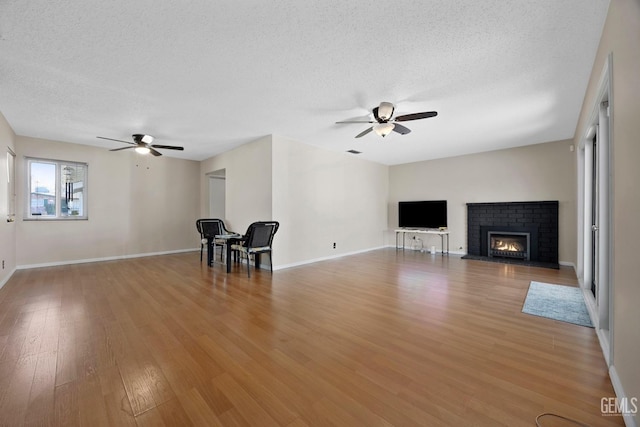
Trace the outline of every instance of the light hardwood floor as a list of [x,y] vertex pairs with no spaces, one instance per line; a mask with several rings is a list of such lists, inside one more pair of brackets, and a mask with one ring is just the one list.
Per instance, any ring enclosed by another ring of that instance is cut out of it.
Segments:
[[614,396],[605,363],[593,329],[524,314],[520,312],[530,281],[576,285],[574,270],[564,267],[558,270],[516,266],[386,249],[274,272],[258,271],[248,280],[245,267],[236,265],[229,275],[220,264],[210,268],[200,263],[198,252],[175,255],[17,271],[0,292],[0,425],[183,426],[193,425],[214,426],[533,426],[537,414],[551,411],[596,426],[624,425],[621,418],[600,415],[600,398]]

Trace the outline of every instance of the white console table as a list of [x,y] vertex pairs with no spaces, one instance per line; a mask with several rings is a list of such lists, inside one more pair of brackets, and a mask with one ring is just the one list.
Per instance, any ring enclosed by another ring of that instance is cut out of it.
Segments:
[[[441,240],[441,249],[442,255],[449,254],[449,230],[423,229],[406,229],[395,229],[396,237],[396,250],[400,249],[398,242],[398,238],[399,234],[402,234],[402,250],[406,249],[405,248],[405,237],[407,233],[422,234],[429,234],[436,235],[440,236]],[[446,237],[446,253],[444,242]]]

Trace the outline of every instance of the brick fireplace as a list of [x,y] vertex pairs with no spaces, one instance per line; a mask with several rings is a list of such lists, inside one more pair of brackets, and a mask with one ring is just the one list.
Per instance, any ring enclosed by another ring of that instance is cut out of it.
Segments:
[[539,201],[532,202],[467,203],[467,242],[468,254],[462,258],[473,259],[482,259],[510,263],[519,263],[554,268],[559,268],[558,261],[558,201]]

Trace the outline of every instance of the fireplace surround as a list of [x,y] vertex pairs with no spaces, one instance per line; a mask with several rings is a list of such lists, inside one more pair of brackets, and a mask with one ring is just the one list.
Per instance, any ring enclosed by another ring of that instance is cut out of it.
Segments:
[[[472,259],[482,259],[510,263],[517,263],[554,268],[559,268],[558,261],[558,201],[536,201],[528,202],[467,203],[467,244],[468,254],[462,258]],[[498,251],[495,244],[492,252],[492,237],[503,240],[502,245],[513,243],[526,246],[521,250]]]

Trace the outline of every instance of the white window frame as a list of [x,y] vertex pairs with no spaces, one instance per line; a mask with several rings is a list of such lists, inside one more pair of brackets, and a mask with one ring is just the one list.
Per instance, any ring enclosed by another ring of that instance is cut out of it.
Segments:
[[[88,220],[88,164],[81,162],[29,157],[25,157],[26,183],[24,203],[24,220],[49,221]],[[55,165],[55,191],[54,195],[55,199],[55,213],[52,215],[33,214],[31,210],[31,178],[32,180],[31,167],[32,163],[46,163]],[[64,198],[62,188],[62,171],[66,166],[84,168],[84,175],[82,183],[82,195],[81,199],[82,205],[82,215],[66,213],[62,211],[62,201]]]
[[15,163],[16,155],[10,147],[7,147],[7,193],[7,221],[12,223],[15,219],[16,211],[16,188],[15,169],[16,161]]

